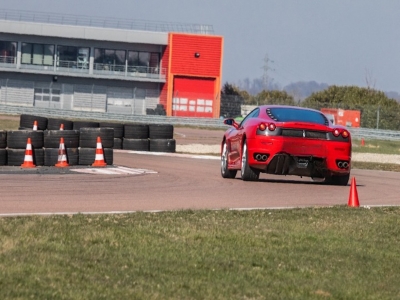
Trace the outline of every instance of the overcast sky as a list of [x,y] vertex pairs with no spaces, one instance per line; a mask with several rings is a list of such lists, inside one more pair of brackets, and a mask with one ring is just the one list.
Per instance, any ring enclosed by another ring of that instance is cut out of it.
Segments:
[[368,81],[379,90],[400,92],[400,1],[396,0],[264,0],[85,0],[16,0],[10,1],[0,0],[1,9],[47,12],[103,17],[203,24],[212,25],[216,35],[224,36],[223,82],[235,83],[246,78],[252,79],[262,77],[265,57],[270,58],[268,76],[282,87],[292,82],[303,81],[315,81],[319,83],[366,86]]

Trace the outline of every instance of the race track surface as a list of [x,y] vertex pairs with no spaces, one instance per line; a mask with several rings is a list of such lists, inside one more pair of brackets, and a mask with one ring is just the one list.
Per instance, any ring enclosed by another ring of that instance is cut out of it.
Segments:
[[[200,209],[247,209],[347,205],[351,186],[332,186],[314,182],[309,179],[295,176],[282,176],[261,174],[259,182],[242,182],[239,172],[236,179],[223,179],[220,174],[220,162],[218,156],[207,156],[176,154],[167,154],[114,150],[114,166],[105,168],[73,167],[62,169],[52,167],[24,170],[18,167],[10,168],[0,166],[0,215],[71,213],[92,213]],[[352,170],[352,177],[356,178],[360,206],[391,205],[400,205],[399,191],[400,173],[364,170]],[[177,145],[193,144],[218,145],[223,135],[222,130],[200,130],[185,128],[175,128],[175,137]]]
[[[200,209],[244,209],[319,206],[346,205],[349,197],[350,186],[331,186],[313,182],[308,178],[260,174],[260,182],[242,182],[239,173],[235,179],[223,179],[220,174],[220,161],[215,157],[205,157],[175,154],[165,155],[155,155],[151,153],[137,153],[119,150],[114,153],[114,168],[109,167],[98,171],[91,168],[83,168],[77,171],[39,172],[32,174],[28,172],[3,172],[0,176],[0,215],[40,214],[55,213],[89,213]],[[356,178],[360,206],[391,205],[400,205],[399,191],[400,173],[364,170],[352,170],[352,177]],[[113,174],[102,174],[98,172],[111,173]]]

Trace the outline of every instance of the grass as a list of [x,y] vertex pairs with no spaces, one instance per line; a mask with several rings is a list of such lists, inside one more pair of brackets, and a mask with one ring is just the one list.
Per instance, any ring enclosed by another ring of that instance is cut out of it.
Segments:
[[339,207],[284,210],[228,211],[184,211],[157,213],[143,213],[112,215],[89,215],[0,218],[0,299],[282,299],[398,299],[400,295],[398,284],[400,280],[400,241],[398,232],[400,208],[353,208]]

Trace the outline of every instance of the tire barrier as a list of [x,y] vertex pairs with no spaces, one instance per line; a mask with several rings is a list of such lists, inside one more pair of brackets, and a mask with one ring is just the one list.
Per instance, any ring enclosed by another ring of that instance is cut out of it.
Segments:
[[[95,161],[96,151],[96,147],[92,148],[81,148],[83,147],[79,148],[79,165],[92,165]],[[113,149],[111,148],[103,148],[104,161],[108,164],[106,165],[112,165],[113,163]]]
[[114,132],[113,128],[103,127],[105,128],[82,128],[80,129],[79,140],[79,146],[83,148],[96,148],[97,138],[99,137],[101,138],[102,146],[105,148],[113,148],[114,144]]
[[80,131],[78,130],[47,130],[45,131],[44,132],[44,140],[43,147],[46,148],[59,148],[60,143],[60,139],[63,138],[64,140],[64,144],[66,148],[78,148],[79,146],[79,141]]
[[149,151],[150,149],[149,147],[150,143],[149,139],[135,139],[123,138],[123,142],[122,149],[128,150],[143,151]]
[[8,131],[7,134],[7,146],[8,148],[19,149],[25,149],[27,144],[27,139],[31,137],[32,148],[34,149],[38,149],[43,147],[44,145],[43,131],[39,130],[34,131],[32,130],[15,130],[13,131]]
[[149,136],[150,140],[153,139],[173,139],[173,133],[174,129],[173,125],[169,124],[149,124]]
[[7,131],[3,130],[1,131],[0,132],[0,148],[6,148],[7,146]]
[[101,128],[105,128],[103,127],[109,128],[113,128],[114,130],[114,138],[123,138],[124,136],[124,124],[117,123],[101,122],[99,124],[100,129]]
[[[75,121],[59,118],[47,118],[39,116],[23,114],[20,118],[20,130],[0,131],[0,165],[19,166],[24,163],[25,153],[28,138],[30,137],[34,164],[38,166],[54,166],[58,163],[60,139],[63,138],[68,165],[93,165],[96,153],[97,138],[100,136],[104,153],[104,161],[109,165],[113,165],[113,149],[122,149],[138,151],[168,152],[172,153],[176,151],[176,142],[173,138],[174,128],[172,124],[146,124],[136,123],[126,124],[109,122]],[[38,130],[33,130],[33,124],[37,120]],[[63,123],[64,130],[59,129]]]
[[[8,148],[7,151],[7,165],[12,166],[20,166],[24,163],[25,155],[25,149],[14,149]],[[34,149],[32,154],[33,160],[34,165],[39,166],[43,166],[44,164],[44,152],[43,148],[39,148],[41,149]]]
[[[59,147],[57,148],[44,148],[44,166],[55,166],[55,165],[58,161],[59,151]],[[66,146],[66,153],[67,161],[70,166],[77,165],[79,165],[79,149],[77,148],[67,148]]]
[[113,149],[122,149],[122,142],[123,138],[114,138],[114,145]]
[[73,129],[76,130],[80,130],[82,128],[97,128],[99,127],[99,123],[98,122],[90,121],[74,121],[73,124]]
[[176,143],[175,139],[150,139],[149,145],[150,147],[150,151],[153,152],[163,152],[174,153],[176,150]]
[[4,166],[7,165],[7,150],[5,149],[0,149],[0,166]]
[[60,130],[61,124],[63,124],[64,130],[73,130],[73,121],[68,120],[64,119],[50,118],[48,119],[47,128],[45,129],[50,130]]
[[48,120],[46,117],[31,115],[26,114],[22,114],[20,117],[20,123],[19,127],[22,128],[29,129],[33,129],[34,122],[37,121],[37,126],[38,126],[37,130],[43,130],[47,129],[47,126]]
[[145,124],[125,124],[124,129],[124,138],[131,139],[148,139],[149,137],[149,125]]

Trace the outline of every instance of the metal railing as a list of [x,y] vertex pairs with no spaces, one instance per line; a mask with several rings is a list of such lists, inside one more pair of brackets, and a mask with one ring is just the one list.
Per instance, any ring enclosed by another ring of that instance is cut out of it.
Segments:
[[[140,66],[131,66],[112,64],[105,64],[95,63],[93,66],[93,74],[108,77],[114,77],[118,78],[121,77],[158,79],[165,79],[166,69],[164,68]],[[37,59],[30,58],[29,60],[24,59],[19,68],[20,69],[25,69],[41,71],[48,73],[50,72],[56,75],[69,74],[75,74],[77,73],[90,75],[90,66],[88,62],[84,63],[76,61],[57,60],[55,67],[53,58]],[[17,59],[16,57],[10,57],[0,56],[0,68],[3,67],[18,69],[18,67],[16,63]]]
[[173,22],[161,22],[142,20],[135,20],[100,17],[92,17],[81,15],[75,15],[51,13],[52,14],[47,13],[13,10],[0,10],[0,19],[5,20],[53,24],[107,28],[112,28],[134,30],[161,32],[178,32],[204,34],[214,35],[214,30],[212,25],[192,24]]

